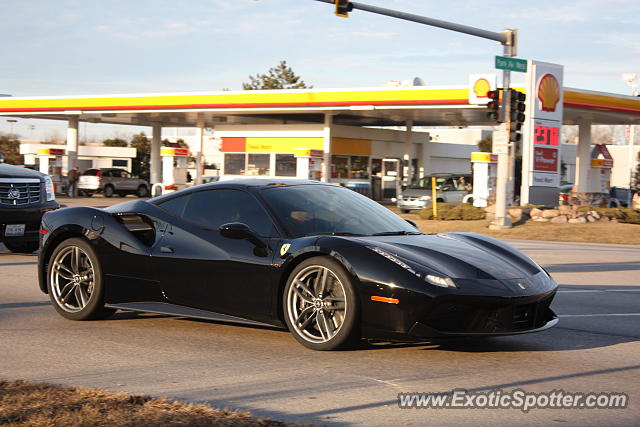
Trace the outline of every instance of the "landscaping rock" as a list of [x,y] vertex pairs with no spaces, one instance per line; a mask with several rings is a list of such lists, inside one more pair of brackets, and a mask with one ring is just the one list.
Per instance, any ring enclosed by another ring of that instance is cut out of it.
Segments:
[[515,222],[520,221],[523,215],[523,213],[522,209],[514,208],[512,208],[508,210],[509,215],[512,217]]
[[550,219],[558,216],[561,213],[557,210],[553,209],[548,209],[550,210],[546,210],[542,211],[542,217]]
[[606,216],[601,216],[599,219],[600,222],[608,222],[611,220]]
[[601,215],[602,214],[600,214],[596,211],[592,211],[591,210],[590,215],[593,217],[597,220],[600,219]]
[[579,217],[577,218],[572,218],[568,220],[568,223],[576,224],[585,223],[587,222],[587,219],[584,217]]
[[538,217],[533,217],[533,221],[540,222],[549,222],[550,220],[548,218]]
[[595,217],[591,215],[587,215],[586,218],[587,221],[591,223],[591,222],[595,222],[598,220]]
[[572,215],[575,213],[575,209],[568,205],[560,205],[558,209],[561,215]]
[[543,211],[537,208],[532,208],[530,212],[531,217],[533,218],[538,217],[542,217],[542,213]]
[[568,222],[568,217],[564,215],[560,215],[551,219],[550,218],[550,223],[557,224],[563,224]]
[[484,208],[485,212],[495,214],[496,210],[496,205],[491,205]]

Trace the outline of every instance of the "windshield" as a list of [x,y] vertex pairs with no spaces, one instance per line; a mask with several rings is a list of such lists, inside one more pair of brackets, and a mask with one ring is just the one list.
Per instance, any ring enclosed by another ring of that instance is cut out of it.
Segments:
[[[471,177],[465,176],[457,176],[453,177],[436,177],[436,190],[441,191],[471,191]],[[423,177],[414,184],[408,187],[412,189],[425,189],[432,190],[432,177]]]
[[381,205],[364,196],[346,188],[328,185],[317,185],[312,184],[287,187],[278,187],[265,190],[261,194],[291,235],[295,237],[324,234],[351,235],[370,235],[384,233],[412,234],[418,232],[413,226]]

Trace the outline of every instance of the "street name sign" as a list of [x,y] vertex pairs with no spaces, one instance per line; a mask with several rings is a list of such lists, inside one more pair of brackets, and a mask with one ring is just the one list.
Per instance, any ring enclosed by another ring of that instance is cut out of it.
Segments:
[[496,56],[495,59],[495,68],[500,69],[518,72],[527,72],[527,61],[523,59],[512,58],[508,57]]

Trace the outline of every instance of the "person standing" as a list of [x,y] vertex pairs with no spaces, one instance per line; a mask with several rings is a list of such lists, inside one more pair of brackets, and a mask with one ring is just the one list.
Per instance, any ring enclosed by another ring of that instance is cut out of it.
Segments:
[[79,180],[79,175],[80,175],[77,165],[69,171],[67,175],[68,187],[68,193],[69,197],[74,198],[77,196],[77,184]]

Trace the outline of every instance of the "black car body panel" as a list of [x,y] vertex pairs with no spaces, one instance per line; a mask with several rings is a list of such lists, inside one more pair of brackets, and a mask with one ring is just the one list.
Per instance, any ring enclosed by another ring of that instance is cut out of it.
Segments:
[[[0,242],[11,244],[38,243],[40,222],[44,213],[59,208],[58,204],[55,200],[47,201],[45,185],[45,175],[33,170],[6,164],[0,164]],[[19,236],[6,236],[6,227],[12,224],[25,224],[24,234]]]
[[[545,329],[558,321],[549,306],[557,288],[555,281],[530,258],[503,242],[480,234],[468,233],[422,234],[344,236],[326,235],[292,236],[260,193],[276,186],[289,187],[326,184],[293,180],[240,180],[206,184],[146,201],[131,201],[105,209],[87,208],[68,208],[46,215],[42,225],[48,232],[43,238],[39,261],[40,290],[47,293],[46,274],[48,261],[54,248],[67,237],[82,236],[90,242],[100,257],[106,284],[105,303],[115,307],[143,307],[146,302],[151,311],[158,311],[159,303],[172,305],[172,315],[181,307],[203,313],[217,313],[275,326],[283,326],[282,293],[289,274],[302,261],[313,256],[328,256],[339,262],[351,277],[360,300],[362,335],[367,338],[396,340],[423,339],[446,336],[515,334]],[[260,238],[267,248],[245,239],[233,239],[222,235],[220,230],[192,222],[163,207],[163,203],[212,189],[236,189],[247,193],[263,204],[266,214],[265,221],[273,221],[273,232]],[[429,275],[447,277],[456,283],[454,287],[435,286],[427,281]],[[393,303],[379,302],[371,297],[387,299]]]

